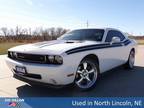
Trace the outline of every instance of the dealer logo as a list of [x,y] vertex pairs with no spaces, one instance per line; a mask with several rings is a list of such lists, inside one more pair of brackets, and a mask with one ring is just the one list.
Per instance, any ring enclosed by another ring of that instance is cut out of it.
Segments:
[[9,102],[8,105],[8,107],[13,108],[20,108],[21,104],[20,106],[20,103],[16,102]]

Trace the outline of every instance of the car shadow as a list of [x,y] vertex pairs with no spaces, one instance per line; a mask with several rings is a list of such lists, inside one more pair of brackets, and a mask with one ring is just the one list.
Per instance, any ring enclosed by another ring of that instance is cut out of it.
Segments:
[[74,87],[66,87],[58,89],[43,87],[31,87],[31,86],[27,84],[19,87],[17,89],[17,93],[18,97],[119,97],[142,96],[140,97],[144,96],[144,84],[143,86],[144,78],[144,67],[136,66],[135,67],[133,70],[123,69],[123,67],[119,67],[112,70],[101,75],[97,81],[97,84],[95,88],[88,91],[81,91],[77,89]]

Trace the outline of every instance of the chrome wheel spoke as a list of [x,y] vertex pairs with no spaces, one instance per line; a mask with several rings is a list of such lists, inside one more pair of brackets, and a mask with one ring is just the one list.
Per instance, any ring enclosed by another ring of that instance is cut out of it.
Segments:
[[79,70],[76,72],[81,74],[83,72]]
[[90,78],[88,76],[86,77],[87,81],[91,82]]
[[82,76],[77,82],[79,84],[82,82],[83,78]]
[[88,73],[92,73],[96,70],[92,69],[89,71],[88,72]]
[[83,68],[86,69],[87,69],[87,63],[85,63],[87,62],[83,63]]

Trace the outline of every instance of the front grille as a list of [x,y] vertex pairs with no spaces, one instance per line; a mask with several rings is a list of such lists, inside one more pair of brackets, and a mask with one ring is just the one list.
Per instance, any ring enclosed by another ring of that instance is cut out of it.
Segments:
[[10,52],[8,52],[8,57],[14,60],[23,61],[23,62],[36,63],[47,63],[46,55],[42,55],[30,54],[18,53],[17,52],[15,56],[15,54],[10,54]]

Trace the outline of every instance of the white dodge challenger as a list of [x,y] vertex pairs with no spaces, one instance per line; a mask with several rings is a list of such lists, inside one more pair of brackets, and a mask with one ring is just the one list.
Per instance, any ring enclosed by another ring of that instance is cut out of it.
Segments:
[[86,90],[91,88],[95,86],[98,75],[111,69],[124,64],[128,68],[133,68],[135,59],[136,48],[137,44],[134,40],[130,39],[123,33],[116,29],[108,28],[102,29],[82,29],[74,30],[65,34],[56,40],[52,41],[39,42],[39,43],[23,45],[12,48],[8,50],[8,56],[6,59],[7,64],[13,73],[15,78],[26,82],[32,85],[35,84],[46,84],[56,86],[62,86],[70,84],[74,84],[77,87],[82,90]]

